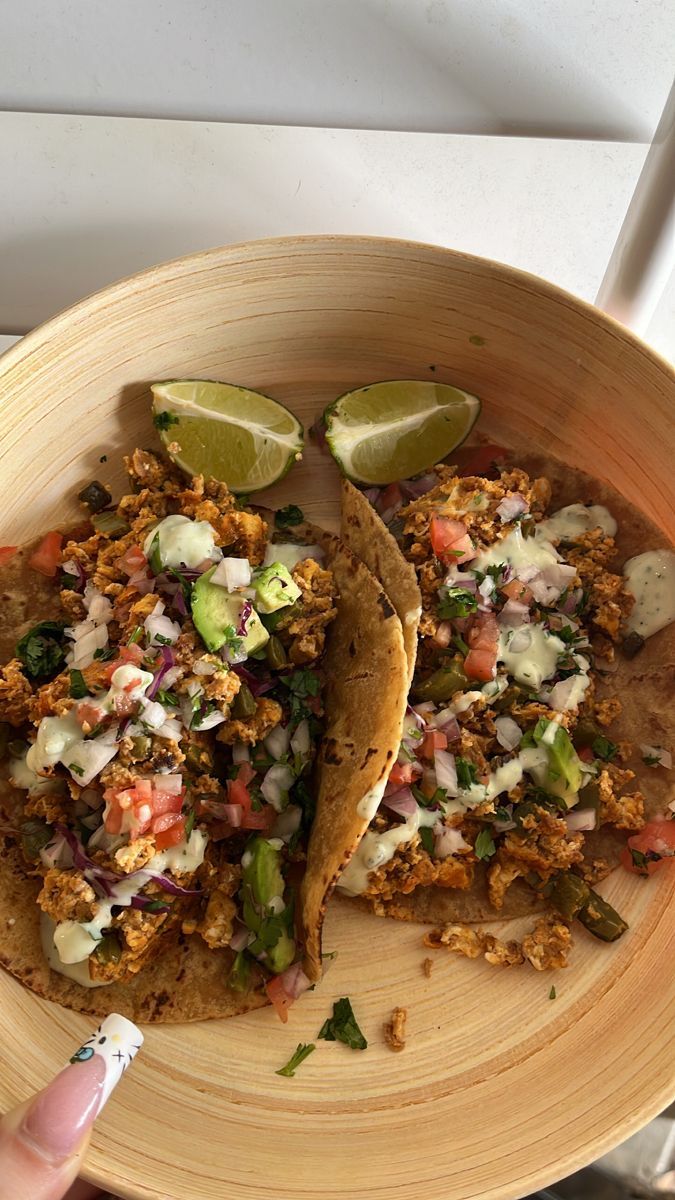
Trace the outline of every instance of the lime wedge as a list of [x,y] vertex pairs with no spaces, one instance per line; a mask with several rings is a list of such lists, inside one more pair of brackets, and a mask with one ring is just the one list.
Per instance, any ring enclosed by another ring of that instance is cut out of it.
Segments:
[[189,474],[202,474],[225,482],[232,491],[249,493],[266,488],[282,477],[301,456],[303,445],[303,428],[291,412],[281,404],[261,393],[236,386],[208,380],[184,380],[152,384],[154,423],[169,455],[178,466]]
[[418,474],[443,459],[467,437],[480,413],[480,402],[477,398],[449,385],[423,381],[397,380],[377,383],[344,394],[325,410],[326,437],[332,453],[344,474],[354,481],[370,484],[386,484]]

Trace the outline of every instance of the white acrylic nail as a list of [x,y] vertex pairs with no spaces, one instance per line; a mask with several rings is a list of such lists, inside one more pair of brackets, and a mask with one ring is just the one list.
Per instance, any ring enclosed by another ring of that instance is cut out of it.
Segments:
[[100,1112],[125,1070],[131,1063],[143,1043],[144,1038],[137,1026],[123,1016],[113,1013],[108,1016],[92,1036],[87,1039],[70,1060],[71,1063],[86,1061],[96,1055],[104,1059],[105,1067],[105,1074],[101,1099],[97,1111]]

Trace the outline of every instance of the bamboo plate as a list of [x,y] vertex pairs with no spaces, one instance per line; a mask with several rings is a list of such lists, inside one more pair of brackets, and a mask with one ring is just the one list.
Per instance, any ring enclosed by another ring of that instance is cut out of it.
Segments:
[[[547,999],[552,979],[525,968],[509,971],[438,954],[430,980],[422,973],[422,927],[381,921],[336,901],[327,921],[326,947],[339,952],[323,983],[294,1007],[286,1028],[267,1009],[227,1022],[147,1028],[145,1050],[95,1132],[86,1175],[124,1197],[205,1200],[418,1200],[510,1200],[576,1170],[633,1132],[671,1100],[675,1075],[674,871],[665,871],[648,884],[623,872],[608,881],[605,893],[631,921],[631,932],[610,948],[579,932],[570,970],[556,975],[557,1000]],[[506,443],[550,452],[612,483],[667,530],[673,508],[672,446],[667,445],[675,396],[674,372],[629,333],[577,299],[514,269],[433,247],[375,239],[312,237],[226,247],[164,265],[104,290],[32,333],[0,361],[0,477],[4,500],[3,542],[26,540],[70,513],[68,498],[95,473],[121,488],[120,452],[152,440],[147,389],[152,379],[198,375],[259,387],[289,404],[306,425],[338,392],[379,378],[416,377],[450,381],[484,398],[481,430]],[[88,1020],[40,1000],[0,971],[0,1106],[12,1105],[46,1082],[88,1030]],[[270,496],[273,502],[297,501],[312,518],[336,523],[337,477],[332,463],[310,446],[303,465]],[[349,995],[371,1046],[364,1053],[322,1042],[292,1080],[274,1075],[299,1042],[313,1040],[335,997]],[[381,1024],[396,1004],[409,1008],[407,1049],[395,1055],[384,1046]]]

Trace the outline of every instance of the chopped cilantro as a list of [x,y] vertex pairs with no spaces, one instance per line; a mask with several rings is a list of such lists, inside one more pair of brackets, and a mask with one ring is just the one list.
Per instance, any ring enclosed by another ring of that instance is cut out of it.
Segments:
[[630,850],[632,863],[641,875],[648,875],[648,864],[654,862],[658,862],[662,860],[663,856],[654,850],[649,850],[645,852],[632,848]]
[[554,633],[557,638],[567,645],[572,645],[575,641],[579,640],[579,636],[578,631],[574,630],[570,625],[563,625],[560,629],[554,630]]
[[618,753],[618,746],[614,743],[602,735],[595,737],[592,743],[592,749],[595,756],[606,762],[612,761]]
[[16,652],[25,669],[25,674],[34,679],[44,679],[57,674],[65,660],[65,651],[62,645],[65,626],[62,622],[42,621],[31,628],[17,643]]
[[153,425],[159,430],[166,431],[172,426],[179,423],[179,418],[173,413],[168,410],[164,410],[164,411],[157,413],[153,416]]
[[661,758],[660,754],[643,754],[642,759],[643,763],[651,767],[657,766],[661,764]]
[[135,644],[139,642],[143,636],[144,632],[144,628],[141,626],[136,626],[128,640],[127,644],[131,645]]
[[87,695],[87,686],[81,671],[76,669],[70,669],[70,682],[69,693],[72,698],[77,699],[81,699]]
[[466,657],[469,653],[469,647],[465,641],[457,634],[455,634],[452,640],[454,645],[460,652],[460,653]]
[[434,843],[434,837],[432,829],[428,826],[424,826],[419,829],[420,840],[425,850],[429,855],[433,855]]
[[176,695],[172,692],[167,690],[159,689],[156,694],[156,701],[166,707],[178,707],[179,701]]
[[173,645],[173,639],[160,634],[155,634],[155,641],[160,645]]
[[320,688],[320,681],[318,675],[310,670],[296,670],[289,674],[279,676],[279,682],[289,689],[290,697],[290,714],[292,722],[297,723],[306,717],[311,716],[312,710],[303,702],[309,697],[314,697],[318,695]]
[[552,985],[548,996],[549,1000],[553,1000],[556,999],[557,993],[556,994],[556,989],[554,985]]
[[276,511],[275,516],[275,526],[279,529],[287,528],[301,524],[304,520],[304,513],[298,506],[290,504]]
[[99,460],[102,464],[103,463],[107,462],[107,456],[108,455],[105,454],[101,455]]
[[166,903],[156,899],[150,899],[143,903],[143,911],[154,913],[170,911],[170,906]]
[[507,808],[500,806],[495,811],[494,816],[497,821],[504,822],[510,821],[512,818],[511,814]]
[[68,770],[80,776],[84,776],[84,768],[75,763],[69,763],[68,766]]
[[410,789],[414,797],[421,806],[427,808],[434,808],[443,803],[447,798],[447,793],[445,789],[437,787],[431,797],[427,796],[417,784],[411,784]]
[[482,860],[486,860],[492,857],[496,851],[496,847],[490,832],[486,827],[479,832],[476,840],[474,848],[477,857]]
[[356,1021],[350,1000],[346,997],[333,1002],[333,1015],[323,1025],[318,1035],[319,1039],[331,1041],[340,1041],[354,1049],[365,1050],[368,1044]]
[[240,650],[243,643],[243,637],[238,636],[234,625],[231,624],[226,626],[223,631],[225,640],[224,645],[234,653],[238,653]]
[[250,985],[251,961],[244,951],[239,951],[236,956],[228,977],[228,984],[234,991],[241,992],[245,992],[249,991]]
[[316,1048],[314,1043],[304,1044],[300,1043],[291,1057],[285,1066],[275,1072],[278,1075],[286,1077],[294,1077],[296,1070],[301,1064]]
[[98,649],[94,651],[93,657],[95,660],[106,661],[114,658],[117,652],[116,647],[108,647],[105,649]]
[[443,619],[450,619],[458,617],[465,617],[477,610],[477,600],[475,595],[466,589],[458,587],[442,587],[439,591],[439,601],[438,614]]
[[193,806],[189,812],[185,823],[184,836],[187,843],[191,836],[194,827],[196,816],[196,812]]
[[457,778],[460,789],[466,790],[477,783],[477,767],[471,762],[461,757],[456,757],[456,764]]
[[156,575],[161,574],[163,570],[163,564],[161,559],[159,534],[155,534],[150,546],[150,552],[148,556],[148,564],[153,574]]

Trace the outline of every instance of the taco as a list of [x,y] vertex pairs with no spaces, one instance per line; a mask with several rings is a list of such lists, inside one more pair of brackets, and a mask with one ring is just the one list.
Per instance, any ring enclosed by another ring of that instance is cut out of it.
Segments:
[[[415,571],[422,599],[414,672],[398,756],[368,831],[339,881],[339,889],[381,915],[436,924],[521,916],[547,906],[567,920],[577,915],[599,937],[613,941],[627,926],[592,890],[621,860],[640,873],[650,872],[673,854],[675,823],[666,820],[674,794],[668,771],[674,728],[670,698],[675,678],[674,559],[662,532],[611,488],[552,459],[521,455],[519,464],[468,477],[445,465],[436,466],[423,495],[407,503],[400,488],[395,506],[387,488],[388,529],[372,509],[379,497],[343,483],[342,539],[385,583],[381,547],[398,557],[399,568],[388,567],[385,585],[400,616],[410,607],[409,590],[397,591],[403,562]],[[613,563],[627,564],[627,575],[615,574]]]
[[[95,482],[81,494],[93,515],[76,530],[49,533],[34,550],[4,551],[0,699],[3,770],[0,876],[0,963],[38,994],[81,1011],[102,1014],[113,1009],[141,1021],[174,1021],[229,1016],[272,1002],[281,1016],[310,982],[302,968],[302,934],[317,947],[324,900],[318,881],[333,875],[312,862],[311,904],[301,909],[294,901],[304,869],[317,789],[316,750],[323,736],[334,740],[343,728],[340,683],[330,676],[349,665],[357,689],[380,670],[388,656],[404,661],[400,624],[382,610],[389,603],[369,571],[334,538],[283,526],[297,519],[297,509],[273,521],[237,502],[222,482],[182,477],[170,463],[138,449],[126,461],[133,491],[113,507],[107,490]],[[371,727],[353,732],[354,779],[365,789],[386,764],[365,757],[371,743],[396,749],[399,732],[387,734],[387,714],[374,713]]]

